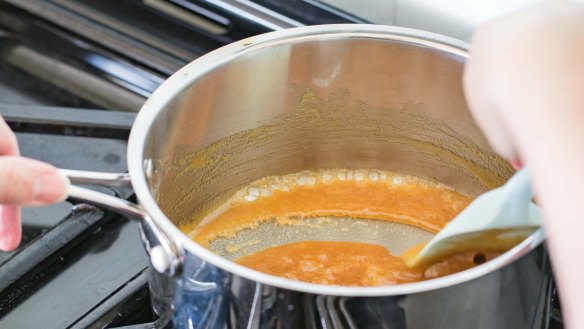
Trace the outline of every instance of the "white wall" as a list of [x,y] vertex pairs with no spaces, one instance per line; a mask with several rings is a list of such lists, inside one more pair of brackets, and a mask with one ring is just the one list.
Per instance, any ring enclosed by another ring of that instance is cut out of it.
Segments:
[[542,1],[543,0],[320,0],[377,24],[393,25],[420,29],[447,35],[463,40],[468,41],[474,29],[481,23],[491,18],[515,11]]

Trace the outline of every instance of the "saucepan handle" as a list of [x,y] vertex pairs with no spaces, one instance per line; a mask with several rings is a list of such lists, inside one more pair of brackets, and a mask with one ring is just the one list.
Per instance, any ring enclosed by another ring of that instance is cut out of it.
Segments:
[[[141,220],[146,227],[142,230],[142,239],[149,254],[152,265],[158,272],[172,276],[178,274],[181,268],[182,260],[182,249],[165,234],[146,212],[143,208],[136,204],[120,198],[77,186],[72,185],[69,190],[69,199],[85,202],[101,207],[120,214],[132,219],[136,219]],[[131,182],[128,174],[122,173],[107,173],[61,169],[60,171],[71,180],[72,184],[85,184],[112,187],[124,187],[131,188]]]
[[112,187],[122,187],[131,188],[132,186],[129,175],[126,173],[112,173],[94,172],[88,171],[72,170],[60,169],[61,174],[62,173],[70,179],[72,183],[77,184],[81,184],[96,185]]

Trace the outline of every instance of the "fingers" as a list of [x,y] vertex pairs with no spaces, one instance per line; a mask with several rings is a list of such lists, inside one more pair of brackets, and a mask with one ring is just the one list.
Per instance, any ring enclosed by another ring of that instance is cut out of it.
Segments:
[[[516,89],[518,83],[513,83],[519,74],[513,74],[515,67],[511,64],[516,62],[516,57],[505,55],[512,51],[508,45],[508,40],[502,33],[500,26],[505,23],[497,20],[481,26],[473,36],[470,48],[471,55],[465,66],[463,83],[465,95],[472,114],[481,129],[494,150],[508,160],[514,161],[519,159],[512,127],[509,122],[510,109],[506,98],[507,89]],[[512,85],[504,85],[508,83]]]
[[42,162],[26,158],[15,156],[5,156],[0,158],[0,204],[11,205],[43,205],[57,202],[65,199],[70,184],[68,179],[62,175],[52,166]]
[[65,198],[70,182],[64,177],[52,166],[35,160],[19,157],[20,154],[16,137],[2,118],[0,116],[0,250],[8,251],[16,249],[21,241],[22,233],[20,205],[42,205],[57,202]]
[[[21,240],[22,233],[20,208],[15,206],[5,206],[1,205],[4,202],[0,201],[0,251],[10,251],[17,248]],[[15,135],[0,116],[0,156],[14,156],[19,155],[18,143]],[[5,173],[0,172],[0,194],[7,189],[5,185],[8,182],[4,178]],[[1,159],[5,157],[0,157]]]
[[19,151],[16,136],[11,130],[2,118],[0,116],[0,156],[5,155],[19,155]]
[[484,63],[483,57],[479,55],[469,60],[465,67],[464,78],[464,83],[465,95],[472,114],[480,128],[485,134],[490,144],[497,153],[510,160],[516,160],[518,156],[507,126],[505,121],[501,116],[500,110],[497,104],[497,100],[491,87],[489,81],[489,70],[488,63]]
[[[534,148],[538,149],[544,132],[553,130],[551,122],[557,122],[561,126],[566,127],[575,122],[561,122],[566,108],[582,108],[581,104],[573,107],[569,103],[575,101],[573,95],[581,94],[582,76],[573,72],[581,72],[578,59],[584,39],[582,18],[584,12],[565,1],[550,1],[523,12],[498,18],[478,28],[471,41],[470,52],[471,56],[466,65],[464,75],[464,89],[471,112],[495,151],[511,161],[523,158]],[[549,142],[549,136],[542,141]],[[542,42],[547,45],[542,49]],[[547,104],[553,99],[552,105]],[[559,132],[553,131],[553,136]]]
[[20,208],[13,206],[4,206],[0,205],[0,250],[5,251],[10,251],[16,249],[20,243],[22,234],[21,221],[21,215]]

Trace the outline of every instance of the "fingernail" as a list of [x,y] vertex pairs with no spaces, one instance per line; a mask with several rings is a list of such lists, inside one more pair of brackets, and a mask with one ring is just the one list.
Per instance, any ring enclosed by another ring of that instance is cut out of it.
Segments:
[[52,203],[64,200],[66,198],[70,183],[68,178],[63,175],[60,172],[56,171],[54,172],[40,175],[35,179],[34,188],[34,197],[36,202],[43,203]]
[[5,251],[11,251],[17,248],[20,243],[21,239],[21,232],[20,209],[14,206],[4,206],[0,205],[0,250]]
[[521,169],[523,166],[522,161],[518,159],[515,159],[510,161],[511,164],[514,169],[517,170]]

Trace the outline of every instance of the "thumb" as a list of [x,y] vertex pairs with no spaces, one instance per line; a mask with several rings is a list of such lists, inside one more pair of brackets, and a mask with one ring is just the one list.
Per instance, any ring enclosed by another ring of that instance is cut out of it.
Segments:
[[0,204],[11,205],[43,205],[57,202],[65,199],[69,185],[69,180],[58,172],[56,168],[48,164],[38,161],[26,158],[15,156],[5,156],[0,158]]
[[20,208],[15,206],[4,206],[0,205],[0,250],[5,251],[10,251],[16,249],[20,243],[22,234],[21,219],[21,215]]

